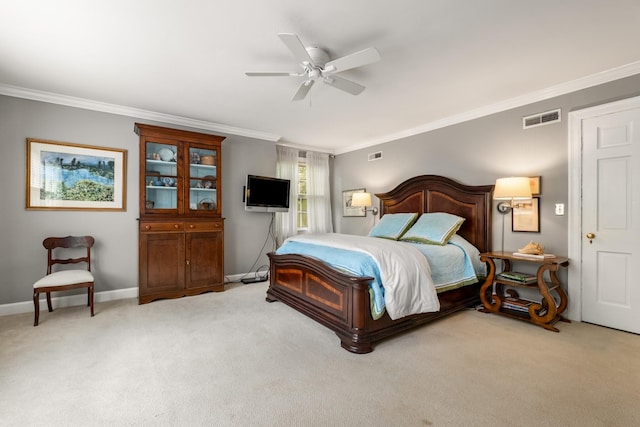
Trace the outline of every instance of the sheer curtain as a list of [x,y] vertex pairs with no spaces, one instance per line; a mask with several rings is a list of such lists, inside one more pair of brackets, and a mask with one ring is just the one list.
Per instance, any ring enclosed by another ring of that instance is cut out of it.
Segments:
[[298,180],[298,164],[299,150],[293,148],[281,146],[276,146],[277,150],[277,158],[276,177],[290,180],[290,194],[289,192],[290,207],[288,212],[277,212],[275,218],[275,228],[276,240],[279,247],[286,238],[297,234],[297,202]]
[[324,153],[307,152],[306,158],[307,166],[307,185],[308,229],[310,233],[328,233],[333,231],[330,192],[330,178],[329,155]]
[[[324,153],[318,153],[306,151],[307,189],[307,215],[308,231],[314,233],[327,233],[333,231],[332,224],[330,189],[330,178],[329,155]],[[285,239],[298,233],[297,223],[298,215],[297,195],[299,180],[299,171],[298,166],[300,151],[292,147],[277,146],[277,162],[276,177],[291,180],[290,195],[290,207],[287,213],[276,212],[276,220],[275,233],[278,246],[282,243]]]

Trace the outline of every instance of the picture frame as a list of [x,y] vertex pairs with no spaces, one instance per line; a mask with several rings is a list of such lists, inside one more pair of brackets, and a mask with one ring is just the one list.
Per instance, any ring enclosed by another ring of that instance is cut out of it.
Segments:
[[522,203],[517,207],[512,210],[512,232],[540,232],[539,197],[533,197],[530,201],[526,201]]
[[127,150],[37,139],[27,138],[26,199],[26,210],[75,210],[126,211],[126,174]]
[[363,188],[361,189],[344,190],[342,193],[342,199],[343,217],[364,217],[366,214],[365,210],[361,207],[352,207],[351,204],[354,193],[363,193],[367,190]]
[[529,177],[532,195],[540,195],[541,193],[541,177],[539,176],[535,176],[533,177]]

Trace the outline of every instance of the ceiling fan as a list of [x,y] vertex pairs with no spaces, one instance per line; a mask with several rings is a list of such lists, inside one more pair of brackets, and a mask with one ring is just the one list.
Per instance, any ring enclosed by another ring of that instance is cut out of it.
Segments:
[[246,76],[273,76],[306,77],[300,85],[292,100],[296,101],[303,100],[316,81],[320,80],[329,85],[353,95],[359,95],[366,87],[337,75],[337,73],[376,62],[382,58],[375,48],[368,48],[330,61],[326,50],[318,47],[305,47],[297,35],[288,33],[279,33],[278,36],[292,53],[299,62],[302,69],[302,72],[246,72]]

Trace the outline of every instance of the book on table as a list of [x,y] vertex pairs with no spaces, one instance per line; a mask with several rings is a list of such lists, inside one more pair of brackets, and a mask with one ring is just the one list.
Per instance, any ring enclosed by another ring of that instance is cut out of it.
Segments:
[[525,258],[542,260],[545,259],[554,258],[557,257],[553,254],[546,253],[540,254],[530,254],[517,252],[513,252],[513,256]]
[[518,298],[506,297],[502,304],[503,308],[504,308],[521,312],[528,312],[529,306],[534,302],[532,301],[526,300]]
[[498,279],[510,281],[527,284],[536,283],[537,281],[537,276],[532,274],[518,272],[514,272],[508,271],[510,272],[504,272],[500,273],[496,276]]

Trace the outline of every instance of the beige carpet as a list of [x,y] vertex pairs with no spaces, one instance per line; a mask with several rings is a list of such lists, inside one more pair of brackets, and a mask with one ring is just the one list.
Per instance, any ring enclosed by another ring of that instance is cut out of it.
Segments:
[[367,355],[353,355],[340,348],[336,335],[281,303],[265,303],[266,283],[228,286],[227,291],[138,306],[136,299],[97,304],[94,319],[85,306],[42,312],[39,327],[32,327],[32,313],[0,317],[0,425],[7,426],[367,426],[629,426],[640,424],[640,336],[586,324],[559,324],[559,334],[522,322],[469,310],[380,343]]

